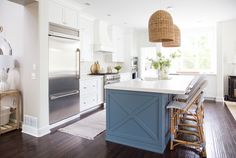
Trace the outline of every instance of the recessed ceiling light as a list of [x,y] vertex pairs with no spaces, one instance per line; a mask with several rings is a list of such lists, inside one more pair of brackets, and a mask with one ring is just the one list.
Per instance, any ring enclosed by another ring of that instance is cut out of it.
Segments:
[[165,8],[169,11],[172,11],[173,9],[173,7],[172,6],[168,6]]
[[92,5],[91,4],[87,2],[85,3],[83,4],[87,6],[88,6]]
[[106,15],[110,17],[111,15],[112,14],[108,14]]
[[122,23],[125,25],[128,23],[126,22]]

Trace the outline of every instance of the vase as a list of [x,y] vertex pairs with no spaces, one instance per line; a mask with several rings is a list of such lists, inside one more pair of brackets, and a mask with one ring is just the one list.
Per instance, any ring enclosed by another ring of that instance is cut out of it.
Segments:
[[168,68],[164,68],[160,70],[158,70],[158,79],[161,80],[167,80],[168,78]]

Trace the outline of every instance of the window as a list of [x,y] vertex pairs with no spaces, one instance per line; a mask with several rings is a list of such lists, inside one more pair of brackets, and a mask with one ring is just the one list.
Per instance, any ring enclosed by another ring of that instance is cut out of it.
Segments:
[[182,39],[181,43],[181,47],[177,48],[162,48],[162,52],[167,52],[165,53],[176,51],[176,49],[181,51],[181,56],[178,60],[178,62],[175,62],[173,66],[171,67],[175,66],[177,70],[177,71],[184,72],[197,72],[212,73],[216,73],[216,46],[215,33],[215,29],[213,28],[204,28],[200,29],[195,29],[183,30],[181,33]]
[[143,66],[142,62],[146,63],[146,67],[141,69],[141,73],[147,74],[143,76],[147,76],[152,73],[152,68],[147,68],[148,63],[151,63],[147,60],[147,56],[149,58],[155,58],[155,53],[159,50],[168,56],[170,52],[171,53],[175,51],[180,51],[182,56],[178,58],[173,61],[170,70],[170,72],[180,72],[184,73],[186,72],[193,73],[197,72],[198,73],[216,73],[216,46],[215,33],[215,29],[214,27],[212,28],[201,28],[195,29],[181,30],[181,47],[176,48],[152,47],[142,48],[141,51],[141,59],[146,61],[141,62],[142,66]]

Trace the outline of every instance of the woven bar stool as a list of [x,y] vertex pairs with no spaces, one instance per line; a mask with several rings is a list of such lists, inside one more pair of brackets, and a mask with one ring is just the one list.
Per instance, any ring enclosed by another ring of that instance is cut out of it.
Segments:
[[[170,109],[171,125],[170,127],[171,135],[170,150],[173,150],[175,146],[179,145],[183,145],[191,147],[201,152],[204,157],[206,157],[205,142],[203,127],[203,117],[204,119],[203,104],[204,99],[203,97],[204,91],[203,91],[207,84],[207,80],[204,80],[200,85],[196,92],[190,96],[188,98],[186,102],[173,101],[166,107]],[[185,135],[195,137],[196,140],[192,141],[193,140],[187,140],[183,137],[180,136]]]
[[194,94],[201,84],[205,79],[205,76],[201,75],[202,76],[197,77],[197,81],[193,83],[192,82],[188,88],[186,93],[182,95],[176,95],[174,98],[174,100],[184,102],[186,102],[189,97],[190,96]]

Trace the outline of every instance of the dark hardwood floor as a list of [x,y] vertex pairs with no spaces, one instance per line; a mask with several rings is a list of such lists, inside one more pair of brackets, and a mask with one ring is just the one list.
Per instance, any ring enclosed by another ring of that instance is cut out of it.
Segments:
[[[57,131],[40,138],[35,138],[26,134],[23,134],[19,131],[15,131],[0,136],[0,158],[199,158],[200,156],[198,152],[185,147],[177,147],[174,151],[170,151],[168,146],[164,154],[158,154],[125,146],[108,142],[105,141],[105,135],[104,133],[100,135],[93,141],[63,133]],[[236,158],[236,122],[225,105],[218,103],[205,103],[205,130],[207,150],[207,158]]]

